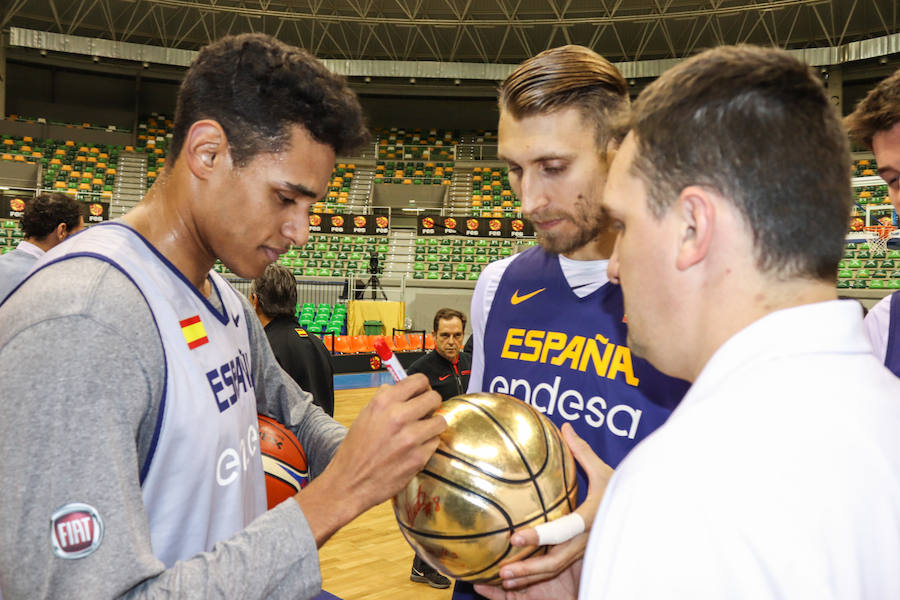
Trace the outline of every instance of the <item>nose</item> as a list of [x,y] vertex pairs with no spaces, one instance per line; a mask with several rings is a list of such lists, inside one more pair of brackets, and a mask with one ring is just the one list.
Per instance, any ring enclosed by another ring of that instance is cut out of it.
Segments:
[[608,277],[610,281],[616,284],[620,284],[619,275],[619,245],[621,238],[621,233],[619,233],[616,238],[612,253],[609,260],[607,270]]
[[309,234],[309,216],[307,207],[298,208],[290,212],[287,219],[282,225],[281,230],[281,234],[290,240],[293,245],[298,246],[302,246],[307,242]]
[[889,198],[895,210],[896,211],[900,211],[900,194],[900,189],[896,189],[889,185]]
[[538,179],[533,172],[533,170],[523,170],[518,182],[512,185],[514,191],[520,200],[523,214],[527,216],[538,212],[548,205],[549,201],[547,197],[543,192],[543,187]]

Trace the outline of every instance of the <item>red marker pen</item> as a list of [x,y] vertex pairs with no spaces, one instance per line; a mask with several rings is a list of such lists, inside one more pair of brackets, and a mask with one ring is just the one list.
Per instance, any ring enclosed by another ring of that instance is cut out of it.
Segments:
[[388,346],[384,336],[380,336],[375,339],[373,346],[376,352],[382,361],[383,364],[391,374],[395,382],[399,381],[406,378],[407,374],[400,362]]

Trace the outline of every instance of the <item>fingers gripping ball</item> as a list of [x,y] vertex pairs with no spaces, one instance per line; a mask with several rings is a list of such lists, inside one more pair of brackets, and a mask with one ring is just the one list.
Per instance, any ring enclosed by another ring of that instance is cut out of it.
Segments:
[[509,540],[513,532],[523,527],[533,527],[569,513],[576,507],[577,489],[574,459],[556,427],[538,411],[517,399],[500,394],[479,393],[458,396],[443,403],[438,411],[449,423],[436,452],[423,469],[393,500],[395,514],[402,532],[416,552],[441,572],[451,577],[472,582],[498,583],[500,566],[546,551],[546,547],[513,547]]
[[306,455],[296,436],[279,422],[267,416],[259,415],[259,438],[265,476],[268,507],[270,509],[297,493],[308,484],[308,468]]

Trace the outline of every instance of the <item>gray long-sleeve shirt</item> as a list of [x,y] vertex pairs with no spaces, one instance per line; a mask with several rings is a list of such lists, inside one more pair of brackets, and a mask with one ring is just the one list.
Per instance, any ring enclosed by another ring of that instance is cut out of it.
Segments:
[[[76,258],[49,266],[31,278],[0,307],[0,589],[5,600],[24,598],[144,598],[169,597],[238,598],[310,598],[320,591],[321,581],[316,544],[302,511],[292,499],[265,513],[240,532],[206,552],[167,568],[153,556],[138,470],[150,446],[165,377],[162,347],[149,308],[137,288],[120,272],[108,264],[91,258]],[[245,301],[259,411],[276,417],[295,431],[309,458],[312,478],[326,467],[347,430],[330,418],[278,367],[257,319]],[[56,557],[51,548],[50,516],[61,506],[80,501],[97,508],[106,529],[100,548],[85,558],[69,560]]]

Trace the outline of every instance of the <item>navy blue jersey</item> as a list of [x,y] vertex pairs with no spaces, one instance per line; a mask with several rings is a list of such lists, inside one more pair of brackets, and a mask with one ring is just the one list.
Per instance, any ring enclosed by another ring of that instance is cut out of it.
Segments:
[[[689,386],[687,382],[663,375],[644,360],[633,356],[626,344],[627,329],[621,287],[608,283],[582,299],[571,290],[556,256],[536,246],[514,259],[502,276],[485,326],[483,390],[509,394],[529,403],[545,414],[558,426],[568,421],[604,462],[615,468],[631,449],[666,420]],[[582,501],[588,485],[582,477],[578,483]]]
[[900,346],[900,315],[900,293],[895,292],[891,295],[890,304],[890,309],[889,328],[887,344],[884,364],[891,372],[900,377]]
[[[567,421],[603,461],[615,468],[631,449],[663,423],[687,391],[689,382],[663,375],[645,360],[633,356],[626,344],[627,329],[621,287],[609,282],[582,299],[569,286],[556,255],[535,246],[517,256],[503,273],[486,321],[483,345],[484,371],[481,390],[512,395],[534,406],[560,427]],[[453,599],[481,598],[468,583],[456,582]],[[587,478],[578,465],[579,504],[587,492]]]

